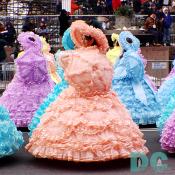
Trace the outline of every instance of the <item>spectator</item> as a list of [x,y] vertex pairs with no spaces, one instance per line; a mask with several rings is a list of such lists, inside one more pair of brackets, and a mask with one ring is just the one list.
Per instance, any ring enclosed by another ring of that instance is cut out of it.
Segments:
[[45,37],[47,41],[48,39],[48,35],[49,31],[45,22],[44,21],[43,19],[40,23],[40,25],[38,29],[37,30],[37,34],[44,37],[44,39]]
[[[4,62],[6,58],[6,54],[4,46],[5,48],[6,44],[6,41],[0,37],[0,63]],[[0,80],[3,80],[3,76],[1,64],[0,65]]]
[[164,17],[163,13],[162,8],[158,7],[156,12],[157,20],[157,28],[160,33],[161,33],[161,44],[163,44],[163,15]]
[[172,18],[167,7],[166,6],[163,10],[164,15],[163,18],[163,40],[164,44],[167,44],[165,45],[170,46],[170,30],[172,22]]
[[5,27],[3,23],[1,21],[0,24],[0,31],[1,33],[5,31]]
[[103,24],[99,21],[98,21],[96,17],[92,17],[88,22],[88,25],[90,25],[96,28],[98,28],[102,30],[103,30],[102,25]]
[[26,19],[26,20],[22,28],[23,33],[24,32],[31,31],[35,33],[36,25],[35,26],[35,21],[33,19],[29,20],[31,19]]
[[56,10],[57,14],[60,13],[60,12],[62,8],[61,0],[57,0],[56,3]]
[[163,4],[163,0],[159,0],[157,3],[158,8],[162,8]]
[[139,13],[141,10],[141,0],[133,0],[133,9],[135,13]]
[[2,38],[0,38],[0,63],[4,61],[5,61],[6,57],[6,53],[4,48],[7,44],[5,40]]
[[172,10],[171,10],[174,15],[175,11],[175,0],[173,0],[172,3]]
[[62,37],[64,33],[67,29],[67,27],[68,29],[70,25],[69,22],[70,17],[67,11],[63,9],[63,11],[62,9],[59,17],[60,27],[60,43],[62,43],[61,40],[62,42]]
[[157,9],[156,3],[154,2],[151,3],[150,12],[148,13],[153,14],[151,13],[156,13]]
[[121,0],[112,0],[112,3],[113,11],[116,11],[121,5]]
[[6,40],[6,36],[8,31],[6,30],[4,25],[3,22],[0,22],[0,38]]
[[113,13],[112,4],[112,0],[106,0],[106,4],[107,14],[112,14]]
[[97,4],[97,14],[102,14],[104,10],[105,8],[106,10],[106,2],[105,4],[104,0],[98,0],[96,6]]
[[79,10],[80,7],[73,1],[75,0],[71,0],[71,15],[74,15],[75,12]]
[[157,23],[158,23],[156,18],[156,14],[152,13],[146,20],[144,26],[144,27],[146,31],[147,32],[152,34],[153,36],[153,41],[154,43],[152,44],[159,45],[162,43],[162,36],[161,32],[158,31],[158,28]]
[[166,6],[170,5],[170,0],[163,0],[163,5]]
[[151,14],[151,10],[152,0],[148,0],[144,2],[143,5],[143,13],[146,14]]
[[9,21],[6,25],[7,35],[6,39],[7,43],[9,46],[13,46],[14,43],[16,39],[16,31],[12,23],[10,22]]

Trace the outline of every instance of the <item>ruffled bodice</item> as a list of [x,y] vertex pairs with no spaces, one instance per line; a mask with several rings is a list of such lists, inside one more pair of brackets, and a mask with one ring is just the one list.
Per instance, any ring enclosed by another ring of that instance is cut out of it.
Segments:
[[[64,59],[63,64],[63,69],[66,65],[65,74],[65,79],[69,81],[69,84],[73,86],[81,95],[91,96],[99,94],[103,94],[109,91],[111,85],[113,70],[112,71],[112,66],[106,58],[105,55],[101,54],[97,48],[95,47],[90,47],[92,48],[83,49],[79,49],[73,52],[73,51],[69,54],[68,54],[66,59]],[[101,60],[101,64],[99,63],[99,59]],[[78,77],[82,77],[81,79]]]

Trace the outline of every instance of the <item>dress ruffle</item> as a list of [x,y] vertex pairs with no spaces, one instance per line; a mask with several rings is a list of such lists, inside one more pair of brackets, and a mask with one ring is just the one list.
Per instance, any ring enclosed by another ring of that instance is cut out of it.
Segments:
[[136,152],[147,153],[148,149],[144,146],[145,142],[142,138],[143,136],[136,124],[134,124],[127,111],[121,103],[119,102],[114,93],[109,92],[109,93],[105,95],[83,98],[76,93],[73,88],[71,88],[64,90],[57,100],[51,104],[42,117],[39,125],[33,132],[32,136],[26,149],[36,157],[53,159],[83,162],[103,161],[121,158],[126,158],[130,157],[131,152]]
[[8,156],[16,152],[22,146],[24,141],[23,140],[23,136],[21,132],[19,131],[17,131],[15,124],[11,121],[9,117],[9,113],[7,111],[4,107],[0,106],[0,158],[6,156]]

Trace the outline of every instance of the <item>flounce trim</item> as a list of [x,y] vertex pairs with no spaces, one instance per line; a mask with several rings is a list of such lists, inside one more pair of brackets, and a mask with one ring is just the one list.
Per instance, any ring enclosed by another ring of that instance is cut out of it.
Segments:
[[15,124],[10,119],[9,114],[5,108],[1,106],[0,107],[0,158],[6,156],[10,155],[14,153],[22,146],[24,142],[22,132],[18,131],[17,130]]
[[[147,154],[148,153],[148,149],[145,147],[141,148],[143,149],[137,149],[133,148],[129,151],[124,149],[117,150],[114,145],[112,149],[110,145],[109,147],[111,148],[104,150],[100,149],[97,151],[88,150],[80,152],[81,151],[77,151],[65,150],[59,149],[48,146],[49,147],[41,146],[31,146],[29,143],[26,147],[26,149],[36,157],[43,158],[54,159],[58,160],[62,160],[78,162],[91,162],[104,161],[108,161],[123,158],[130,158],[131,153],[136,152]],[[101,148],[101,146],[98,147]]]

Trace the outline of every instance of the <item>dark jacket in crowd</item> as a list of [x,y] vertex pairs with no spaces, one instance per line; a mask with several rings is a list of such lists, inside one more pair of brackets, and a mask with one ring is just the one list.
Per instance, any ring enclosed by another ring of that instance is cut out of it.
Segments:
[[133,9],[135,13],[139,13],[141,10],[141,0],[133,0]]
[[60,17],[59,15],[60,29],[60,36],[63,36],[64,32],[68,29],[66,28],[69,28],[70,24],[69,22],[70,16],[69,16],[67,11],[65,10],[61,10]]
[[35,32],[35,30],[36,26],[34,22],[31,22],[31,21],[27,19],[24,24],[22,28],[22,31],[25,32],[30,31]]
[[4,61],[6,58],[6,53],[4,47],[7,43],[6,42],[5,40],[0,38],[0,62]]
[[12,24],[11,23],[7,23],[6,26],[7,32],[8,30],[6,40],[8,44],[9,45],[13,45],[14,41],[15,43],[16,37],[16,31]]
[[164,14],[163,18],[164,18],[163,22],[163,26],[166,28],[170,28],[172,23],[172,18],[170,14],[166,15]]

